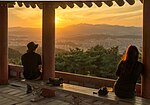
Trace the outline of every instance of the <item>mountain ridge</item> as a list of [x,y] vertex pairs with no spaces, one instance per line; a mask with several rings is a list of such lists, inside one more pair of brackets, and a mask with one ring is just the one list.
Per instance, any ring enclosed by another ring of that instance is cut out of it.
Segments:
[[[126,36],[124,35],[130,36],[134,35],[137,36],[141,36],[142,34],[142,27],[128,26],[113,25],[105,24],[90,24],[80,23],[82,24],[78,24],[69,26],[62,28],[56,28],[56,39],[63,38],[69,38],[85,36],[93,35],[95,34],[101,36],[101,35],[105,35],[122,36]],[[21,27],[9,27],[9,35],[12,36],[16,36],[21,35],[19,36],[24,36],[28,37],[32,39],[41,40],[42,34],[42,29],[40,28]]]
[[126,36],[124,35],[133,36],[131,35],[137,36],[141,36],[142,34],[142,28],[140,27],[128,26],[130,27],[124,26],[115,25],[101,24],[85,24],[81,23],[83,24],[78,24],[70,26],[60,29],[59,30],[58,32],[55,32],[61,36],[60,38],[67,38],[80,37],[87,36],[95,34],[100,36],[103,35],[121,36]]

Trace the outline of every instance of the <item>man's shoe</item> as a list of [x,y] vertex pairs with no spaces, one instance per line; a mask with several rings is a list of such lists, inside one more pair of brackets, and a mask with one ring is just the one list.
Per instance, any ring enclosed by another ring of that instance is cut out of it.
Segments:
[[27,90],[26,94],[32,93],[32,90]]
[[34,98],[29,101],[34,102],[35,102],[40,100],[44,98],[43,96],[35,96]]

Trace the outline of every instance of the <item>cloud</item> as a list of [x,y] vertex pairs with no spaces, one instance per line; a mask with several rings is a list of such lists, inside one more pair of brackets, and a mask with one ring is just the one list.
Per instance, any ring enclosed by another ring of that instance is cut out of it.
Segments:
[[19,18],[24,20],[25,19],[34,19],[42,17],[41,16],[41,10],[37,8],[33,9],[34,8],[27,8],[23,7],[19,8],[21,7],[16,7],[15,9],[10,11],[12,15],[14,15],[18,17]]
[[[136,21],[135,27],[138,23],[139,26],[142,22],[141,23],[142,13],[142,4],[138,1],[133,5],[129,5],[127,2],[124,6],[120,7],[115,3],[114,4],[112,7],[108,7],[107,5],[103,3],[103,6],[99,8],[95,5],[92,6],[94,7],[89,8],[86,6],[82,7],[84,8],[80,8],[77,6],[73,7],[75,8],[70,8],[68,7],[65,9],[60,8],[56,9],[56,15],[58,19],[58,23],[57,25],[62,27],[74,24],[84,23],[95,24],[104,23],[108,24],[111,22],[114,24],[118,25],[122,24],[126,25],[130,25],[130,24],[134,25],[135,22],[134,21]],[[9,9],[9,14],[10,26],[20,25],[36,27],[41,27],[42,10],[41,10],[38,8],[32,9],[34,8],[16,7],[13,9]],[[126,24],[124,21],[128,21],[127,20],[131,22],[131,23]],[[134,19],[135,17],[135,20]]]

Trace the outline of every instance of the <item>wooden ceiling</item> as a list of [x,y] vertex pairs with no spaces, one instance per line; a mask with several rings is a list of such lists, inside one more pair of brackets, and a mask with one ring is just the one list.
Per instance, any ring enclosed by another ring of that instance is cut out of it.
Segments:
[[[51,4],[51,7],[52,5],[55,9],[56,8],[60,7],[64,9],[68,6],[68,7],[72,8],[76,5],[80,8],[82,8],[84,5],[90,8],[91,7],[95,4],[97,7],[100,7],[105,4],[109,7],[110,7],[116,2],[118,6],[122,6],[126,3],[131,4],[129,5],[133,5],[134,4],[136,0],[101,0],[93,1],[95,0],[91,1],[81,1],[83,0],[79,1],[75,1],[71,0],[73,1],[43,1],[45,2],[41,1],[15,1],[17,2],[12,1],[8,2],[7,0],[8,6],[9,8],[13,8],[15,5],[19,5],[17,6],[21,7],[25,6],[27,8],[31,7],[34,8],[39,7],[37,8],[42,9],[42,7],[43,3],[47,3],[46,2]],[[141,1],[142,4],[143,2],[143,0],[139,0]],[[0,3],[4,3],[5,2],[0,2]]]

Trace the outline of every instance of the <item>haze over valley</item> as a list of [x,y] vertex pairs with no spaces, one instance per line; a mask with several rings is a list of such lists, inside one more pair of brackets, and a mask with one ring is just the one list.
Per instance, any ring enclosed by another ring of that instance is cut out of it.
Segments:
[[[78,47],[84,49],[89,49],[89,48],[99,44],[100,45],[104,46],[105,48],[109,48],[115,46],[119,46],[119,52],[122,53],[123,53],[127,46],[130,44],[136,45],[140,50],[142,46],[142,28],[140,27],[129,27],[113,25],[99,24],[94,25],[90,24],[76,24],[78,25],[74,25],[62,28],[57,28],[55,34],[56,32],[56,48],[67,50],[70,48],[74,48]],[[30,41],[34,41],[40,45],[41,46],[42,29],[38,28],[18,27],[12,27],[10,28],[9,29],[9,47],[15,47],[26,46],[26,44]]]

